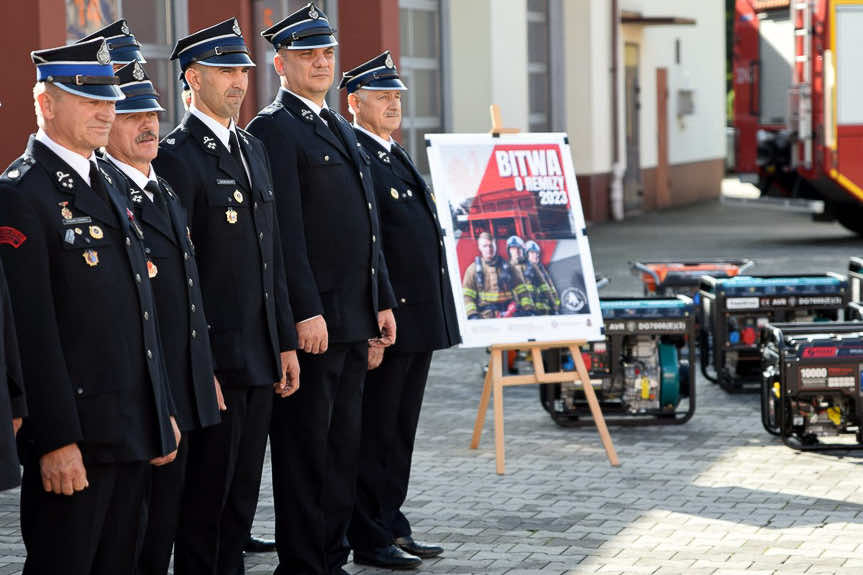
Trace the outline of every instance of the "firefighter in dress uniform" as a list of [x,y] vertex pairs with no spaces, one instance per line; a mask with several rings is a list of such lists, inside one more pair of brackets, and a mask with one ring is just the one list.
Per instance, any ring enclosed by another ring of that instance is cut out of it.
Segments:
[[2,264],[0,262],[0,491],[20,485],[20,468],[15,439],[16,435],[22,424],[27,412],[21,364],[18,348],[18,344],[8,287]]
[[273,176],[291,299],[300,345],[300,363],[305,384],[293,397],[276,400],[270,433],[279,574],[339,574],[349,552],[345,537],[354,506],[361,426],[362,391],[369,358],[369,339],[379,346],[396,342],[396,326],[391,309],[396,305],[381,247],[381,236],[368,154],[361,148],[349,123],[326,105],[325,96],[333,82],[336,39],[325,14],[310,3],[261,33],[277,51],[272,62],[281,82],[273,103],[261,110],[247,129],[263,141],[273,160]]
[[146,516],[147,525],[137,572],[142,575],[167,575],[176,532],[183,489],[190,436],[195,431],[218,423],[220,418],[209,343],[194,249],[188,234],[185,211],[169,184],[157,175],[151,163],[158,151],[159,112],[165,112],[158,100],[158,94],[139,61],[134,61],[116,71],[125,99],[116,104],[116,116],[104,157],[118,169],[126,179],[133,211],[144,232],[144,244],[148,259],[148,273],[153,287],[165,360],[179,427],[186,438],[179,446],[177,458],[172,464],[154,470]]
[[361,451],[356,503],[348,534],[353,551],[354,562],[388,568],[418,567],[424,558],[431,558],[443,552],[443,547],[419,542],[412,537],[410,523],[400,509],[407,496],[414,440],[433,350],[446,348],[459,343],[460,339],[444,248],[443,233],[439,224],[434,195],[407,152],[391,136],[401,123],[401,91],[406,90],[388,50],[344,74],[339,87],[346,90],[358,140],[371,158],[372,173],[381,224],[381,242],[398,304],[394,311],[399,334],[398,340],[390,348],[372,347],[378,354],[370,360],[370,368],[382,362],[367,374],[363,398]]
[[28,382],[28,415],[17,438],[24,468],[21,496],[21,527],[27,553],[24,574],[61,573],[75,575],[134,573],[140,535],[140,512],[148,490],[151,465],[165,465],[174,459],[180,439],[157,327],[154,298],[148,277],[142,230],[129,204],[125,181],[110,165],[95,157],[94,150],[107,144],[116,101],[123,99],[104,39],[99,38],[86,42],[31,53],[38,72],[34,96],[39,129],[23,153],[0,177],[0,257],[6,270],[19,340],[24,380]]
[[234,124],[248,86],[248,71],[254,66],[237,20],[232,18],[178,40],[173,53],[192,92],[190,107],[180,124],[162,140],[153,168],[168,182],[187,210],[191,239],[195,247],[202,294],[207,317],[214,369],[226,407],[219,424],[191,433],[187,466],[186,490],[183,495],[174,553],[175,575],[210,573],[232,575],[243,570],[243,547],[247,542],[256,509],[274,395],[287,396],[299,387],[299,369],[296,356],[297,341],[285,278],[270,159],[261,142]]

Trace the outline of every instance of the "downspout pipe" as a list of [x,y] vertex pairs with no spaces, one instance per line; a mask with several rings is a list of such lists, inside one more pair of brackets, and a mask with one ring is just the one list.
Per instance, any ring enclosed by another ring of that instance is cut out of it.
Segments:
[[619,93],[618,78],[619,68],[618,64],[619,56],[618,46],[619,22],[619,11],[618,0],[611,0],[611,59],[610,76],[612,100],[611,111],[612,141],[612,165],[611,182],[609,198],[612,218],[615,221],[622,221],[624,217],[623,186],[623,178],[625,167],[621,161],[619,130]]

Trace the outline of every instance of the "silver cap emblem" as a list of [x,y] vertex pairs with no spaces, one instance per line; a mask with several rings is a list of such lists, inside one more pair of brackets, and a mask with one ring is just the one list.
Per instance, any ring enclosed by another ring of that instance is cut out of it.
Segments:
[[233,28],[232,28],[234,33],[239,36],[242,36],[242,32],[240,27],[236,19],[234,21]]
[[111,63],[110,53],[106,42],[104,40],[97,52],[96,56],[99,63],[105,65]]
[[310,8],[308,14],[310,18],[315,20],[319,18],[320,16],[319,12],[315,9],[314,5],[310,4]]
[[121,25],[120,31],[125,35],[129,35],[130,34],[130,30],[126,22],[124,20]]
[[394,67],[394,63],[390,54],[387,54],[387,56],[385,62],[385,66],[390,69]]
[[132,75],[135,80],[140,81],[144,80],[145,76],[144,71],[140,64],[136,61],[133,68]]

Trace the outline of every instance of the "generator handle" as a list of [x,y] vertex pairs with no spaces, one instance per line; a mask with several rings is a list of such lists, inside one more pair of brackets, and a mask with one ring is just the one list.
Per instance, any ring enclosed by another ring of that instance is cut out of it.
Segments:
[[661,282],[659,277],[657,273],[653,270],[640,262],[634,261],[636,262],[630,262],[630,264],[633,268],[638,270],[651,276],[654,281],[657,288]]

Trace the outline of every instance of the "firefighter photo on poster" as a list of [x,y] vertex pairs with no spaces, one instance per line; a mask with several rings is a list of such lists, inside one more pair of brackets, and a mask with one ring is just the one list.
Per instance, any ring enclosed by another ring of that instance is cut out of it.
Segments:
[[485,134],[427,135],[427,150],[439,217],[446,233],[448,264],[466,347],[534,340],[558,341],[600,338],[602,324],[593,268],[566,134],[522,134],[500,138]]

